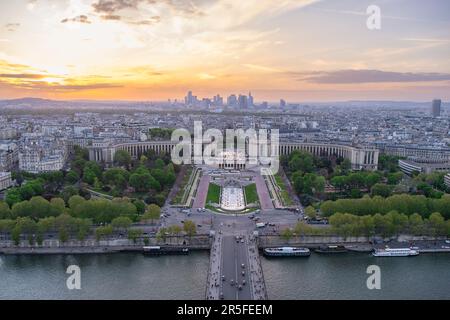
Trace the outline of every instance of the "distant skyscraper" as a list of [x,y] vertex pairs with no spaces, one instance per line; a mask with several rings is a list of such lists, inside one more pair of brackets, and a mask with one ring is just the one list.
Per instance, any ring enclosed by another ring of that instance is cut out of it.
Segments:
[[441,112],[441,101],[440,99],[436,99],[432,101],[431,113],[433,117],[439,117]]
[[252,92],[249,92],[248,101],[248,105],[249,107],[253,107],[254,105],[254,99],[251,93]]
[[188,105],[192,105],[193,103],[193,98],[192,91],[191,92],[190,90],[185,98],[185,104]]
[[280,108],[285,108],[286,106],[286,101],[284,99],[280,99]]
[[243,95],[239,95],[238,104],[239,109],[246,109],[248,106],[248,100],[247,96]]
[[203,98],[201,101],[201,105],[205,108],[209,108],[211,105],[211,100],[208,98]]
[[192,95],[192,91],[189,91],[187,95],[184,99],[184,103],[189,106],[193,106],[193,105],[197,104],[198,100],[197,101],[197,96]]
[[231,95],[227,98],[227,105],[230,107],[236,107],[237,103],[237,99],[236,95],[233,94]]
[[213,104],[216,106],[222,106],[223,104],[223,99],[219,94],[213,97]]

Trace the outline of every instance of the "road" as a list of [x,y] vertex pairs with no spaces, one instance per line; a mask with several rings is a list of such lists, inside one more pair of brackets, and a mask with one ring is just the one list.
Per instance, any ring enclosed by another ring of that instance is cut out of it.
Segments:
[[[234,236],[229,235],[223,237],[222,244],[222,256],[221,269],[222,273],[225,277],[225,281],[221,281],[221,291],[225,300],[251,300],[252,298],[250,279],[248,269],[249,264],[248,261],[248,249],[246,241],[244,239],[244,243],[238,242]],[[239,285],[243,288],[239,291]],[[244,264],[245,268],[242,268],[242,264]],[[243,284],[243,280],[245,280],[245,285]]]

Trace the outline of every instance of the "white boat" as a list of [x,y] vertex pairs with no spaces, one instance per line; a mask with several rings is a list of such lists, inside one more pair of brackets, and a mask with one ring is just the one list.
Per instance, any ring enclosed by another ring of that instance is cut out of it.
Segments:
[[276,247],[274,248],[265,248],[263,252],[265,256],[278,257],[303,256],[304,257],[310,256],[310,251],[308,248],[292,247]]
[[412,248],[388,248],[384,249],[375,249],[375,251],[371,254],[376,257],[398,257],[413,256],[417,256],[419,253],[419,251],[411,249]]

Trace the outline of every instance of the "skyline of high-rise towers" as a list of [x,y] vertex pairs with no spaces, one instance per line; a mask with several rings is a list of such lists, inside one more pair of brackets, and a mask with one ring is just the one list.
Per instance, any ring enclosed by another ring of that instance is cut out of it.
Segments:
[[[184,99],[184,101],[186,106],[199,106],[208,107],[213,106],[220,107],[224,106],[235,108],[243,109],[255,107],[255,100],[253,95],[251,91],[249,91],[248,95],[242,94],[237,95],[235,94],[230,94],[226,99],[226,103],[224,103],[224,98],[219,94],[215,95],[212,99],[208,98],[198,98],[195,94],[194,96],[190,89]],[[259,105],[263,107],[267,107],[268,105],[267,101],[262,101]],[[286,102],[285,104],[282,106],[286,106]],[[280,100],[284,101],[283,99]]]

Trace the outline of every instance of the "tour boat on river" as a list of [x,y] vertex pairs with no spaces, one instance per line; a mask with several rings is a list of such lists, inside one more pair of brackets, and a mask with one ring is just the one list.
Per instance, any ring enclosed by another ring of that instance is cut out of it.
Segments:
[[412,256],[416,256],[420,253],[418,251],[410,248],[387,248],[385,249],[375,249],[373,253],[372,252],[373,256],[378,257],[399,257]]
[[263,252],[265,256],[272,257],[306,257],[310,256],[310,251],[308,248],[294,247],[277,247],[273,248],[265,248]]

